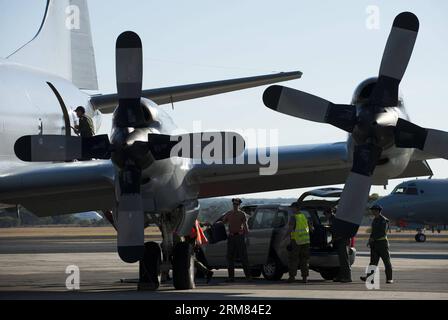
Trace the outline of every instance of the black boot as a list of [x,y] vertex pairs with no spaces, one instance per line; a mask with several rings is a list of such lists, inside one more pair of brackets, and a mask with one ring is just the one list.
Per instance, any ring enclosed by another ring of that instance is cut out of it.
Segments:
[[228,279],[224,282],[232,282],[236,281],[234,279],[234,268],[228,268]]
[[206,283],[208,284],[211,280],[213,276],[213,271],[209,270],[206,275]]

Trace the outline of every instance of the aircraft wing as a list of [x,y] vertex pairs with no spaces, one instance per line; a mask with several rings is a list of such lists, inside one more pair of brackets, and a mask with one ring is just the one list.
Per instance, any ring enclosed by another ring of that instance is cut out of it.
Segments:
[[[300,78],[302,74],[299,70],[292,72],[283,72],[274,74],[226,80],[192,84],[152,89],[142,91],[142,96],[151,100],[160,105],[199,98],[239,90],[266,85],[278,82],[296,79]],[[95,95],[90,98],[90,102],[94,108],[104,113],[112,113],[118,104],[118,94],[105,94],[103,95]]]
[[[278,172],[274,175],[260,175],[260,168],[265,167],[259,164],[246,164],[249,163],[235,165],[227,164],[217,164],[211,165],[199,164],[194,166],[189,177],[190,183],[199,186],[199,197],[203,198],[260,192],[297,188],[331,185],[344,184],[352,164],[347,159],[347,151],[345,142],[314,145],[290,146],[278,147]],[[398,178],[432,175],[432,172],[424,160],[411,161],[403,173]],[[244,154],[247,161],[249,154],[255,154],[254,150],[249,150]]]
[[[274,175],[260,175],[260,168],[266,168],[270,165],[261,165],[255,163],[266,163],[254,151],[264,153],[264,149],[258,150],[253,149],[245,151],[245,164],[195,164],[189,174],[186,181],[192,186],[199,189],[199,198],[221,196],[296,188],[343,184],[352,165],[347,160],[346,142],[339,143],[295,146],[284,146],[278,148],[278,172]],[[0,207],[19,204],[38,216],[46,216],[100,210],[110,210],[115,202],[114,178],[115,170],[111,161],[106,160],[64,163],[38,164],[10,170],[6,173],[0,173]],[[416,160],[410,162],[406,169],[398,178],[402,178],[433,175],[426,161]],[[248,160],[251,155],[256,155],[252,165]]]
[[111,161],[86,161],[82,162],[44,164],[23,167],[0,174],[0,203],[11,205],[19,204],[39,216],[47,216],[88,211],[110,209],[115,200],[113,179],[114,175],[114,168]]

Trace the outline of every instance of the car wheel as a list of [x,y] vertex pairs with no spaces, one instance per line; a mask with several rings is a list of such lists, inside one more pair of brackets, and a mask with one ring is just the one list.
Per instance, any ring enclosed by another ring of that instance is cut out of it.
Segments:
[[266,264],[263,265],[261,271],[263,275],[263,277],[267,280],[276,281],[281,279],[284,273],[284,268],[279,260],[280,259],[273,258],[271,257]]
[[337,276],[339,272],[339,268],[324,268],[326,269],[321,269],[319,270],[320,274],[321,275],[323,279],[328,280],[332,280]]
[[426,240],[426,235],[422,233],[418,233],[420,234],[416,234],[415,238],[416,242],[425,242]]
[[257,278],[261,276],[262,272],[262,270],[260,269],[251,269],[251,271],[250,269],[251,275],[253,278]]

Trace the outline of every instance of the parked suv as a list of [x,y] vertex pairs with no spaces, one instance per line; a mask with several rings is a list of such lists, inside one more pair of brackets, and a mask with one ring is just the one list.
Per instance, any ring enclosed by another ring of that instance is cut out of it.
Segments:
[[[273,204],[249,205],[241,208],[246,214],[248,218],[249,233],[247,249],[252,276],[257,277],[262,274],[267,280],[279,280],[287,270],[288,254],[286,247],[290,240],[286,235],[289,221],[294,218],[295,210],[289,205]],[[329,280],[334,278],[339,273],[339,260],[336,252],[331,242],[332,238],[326,218],[323,213],[325,209],[335,207],[339,200],[342,190],[337,188],[326,188],[309,191],[303,194],[299,199],[302,209],[308,220],[312,222],[314,230],[310,235],[310,269],[320,273],[323,278]],[[226,255],[227,243],[222,220],[224,213],[216,221],[208,232],[210,243],[202,248],[204,255],[205,262],[211,269],[219,269],[227,267]],[[350,253],[350,263],[353,264],[356,256],[356,250],[351,244]]]

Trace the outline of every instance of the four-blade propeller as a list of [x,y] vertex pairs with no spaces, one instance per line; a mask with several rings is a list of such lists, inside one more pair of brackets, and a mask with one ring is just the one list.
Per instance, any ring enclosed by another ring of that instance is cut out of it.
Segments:
[[17,156],[20,160],[36,162],[43,161],[69,161],[95,158],[100,159],[111,159],[117,169],[116,182],[117,187],[117,212],[116,219],[118,252],[123,261],[130,262],[135,262],[143,258],[144,246],[144,211],[141,190],[142,173],[153,161],[177,157],[182,157],[224,163],[226,159],[238,157],[244,152],[245,144],[243,137],[237,133],[229,132],[203,132],[170,136],[162,134],[155,134],[148,128],[152,120],[147,118],[141,102],[143,69],[142,62],[142,44],[138,35],[129,31],[121,34],[118,38],[116,44],[116,77],[119,102],[113,116],[114,129],[117,133],[110,142],[108,135],[100,135],[92,137],[78,137],[55,135],[43,135],[23,136],[15,142],[14,149]]
[[410,59],[419,29],[419,21],[413,13],[403,12],[395,18],[383,55],[378,77],[372,89],[368,98],[356,105],[345,105],[335,104],[316,96],[297,90],[276,85],[266,89],[263,96],[264,104],[271,109],[285,114],[304,119],[333,125],[352,134],[356,144],[353,151],[353,165],[346,181],[336,214],[334,228],[336,237],[351,237],[356,234],[365,211],[372,182],[372,174],[385,146],[378,138],[377,130],[389,130],[396,147],[409,148],[418,148],[428,153],[439,157],[448,158],[448,133],[430,129],[421,128],[403,119],[399,119],[396,112],[391,111],[389,107],[394,107],[399,104],[398,89]]

